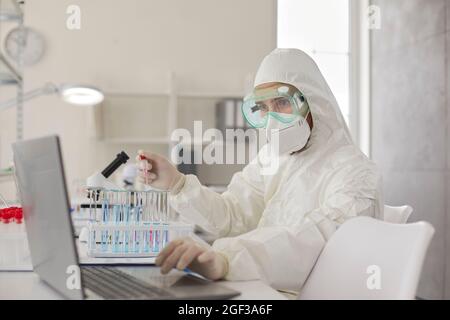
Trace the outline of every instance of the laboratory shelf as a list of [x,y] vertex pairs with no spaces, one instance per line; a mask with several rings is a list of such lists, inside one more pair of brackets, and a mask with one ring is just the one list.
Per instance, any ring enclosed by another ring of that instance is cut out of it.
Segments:
[[200,99],[205,98],[203,99],[216,98],[236,98],[241,99],[245,96],[245,92],[180,92],[176,94],[178,98],[196,98]]
[[0,170],[0,177],[13,177],[14,175],[14,174],[13,170],[5,169],[6,170],[2,170],[4,169]]
[[4,56],[0,53],[0,85],[16,85],[21,83],[22,81],[22,77],[18,71],[10,64]]
[[18,1],[14,0],[0,0],[0,22],[3,21],[21,21],[23,16],[23,13],[18,3]]
[[[245,92],[218,92],[186,91],[176,92],[175,96],[179,99],[188,98],[208,99],[215,98],[213,99],[220,98],[236,98],[241,99],[245,96]],[[151,92],[135,92],[131,93],[129,92],[113,91],[109,90],[104,94],[108,97],[115,96],[145,96],[150,97],[148,96],[155,97],[169,97],[173,94],[167,91]]]
[[[15,22],[21,24],[23,20],[23,13],[19,5],[19,2],[15,0],[0,0],[0,23],[7,22]],[[20,73],[8,61],[0,51],[0,85],[18,85],[22,83],[22,77]]]
[[155,137],[153,138],[111,138],[103,139],[102,141],[108,144],[166,144],[170,143],[170,139],[167,137]]
[[9,173],[8,171],[8,173],[0,172],[0,183],[5,182],[5,183],[8,182],[14,181],[14,175],[13,173]]
[[[188,150],[193,147],[204,146],[210,144],[211,140],[206,141],[200,140],[195,137],[190,141],[184,141],[178,142],[171,139],[173,132],[177,129],[187,127],[197,119],[207,118],[207,127],[214,127],[214,112],[217,102],[226,99],[236,99],[241,100],[245,94],[245,90],[211,91],[189,89],[178,89],[177,77],[173,71],[169,71],[167,75],[167,88],[162,90],[124,92],[109,90],[105,90],[105,101],[99,109],[94,114],[94,125],[97,139],[103,143],[113,145],[153,145],[167,148],[167,156],[173,152],[173,148],[177,147]],[[141,131],[134,129],[149,127],[144,136]],[[223,146],[229,142],[215,143]],[[192,129],[188,129],[191,133],[192,138]],[[133,125],[123,125],[128,123]]]

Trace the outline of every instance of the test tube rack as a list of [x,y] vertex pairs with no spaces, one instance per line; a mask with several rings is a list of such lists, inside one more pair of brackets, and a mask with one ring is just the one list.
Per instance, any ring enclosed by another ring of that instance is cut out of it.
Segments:
[[150,257],[158,255],[168,242],[183,237],[189,236],[193,231],[192,226],[176,222],[162,223],[147,223],[143,222],[135,225],[124,225],[88,223],[89,240],[88,243],[88,255],[92,257]]
[[152,190],[148,191],[111,190],[99,189],[89,189],[88,194],[90,201],[89,214],[90,218],[87,226],[88,232],[87,255],[93,257],[150,257],[158,255],[168,242],[178,238],[189,236],[193,231],[193,226],[179,222],[169,221],[169,201],[168,192]]

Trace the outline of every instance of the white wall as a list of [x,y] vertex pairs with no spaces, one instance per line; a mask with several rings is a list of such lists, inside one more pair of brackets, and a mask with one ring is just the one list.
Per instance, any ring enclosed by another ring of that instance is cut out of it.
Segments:
[[383,172],[385,200],[388,205],[401,205],[408,204],[415,208],[410,221],[426,220],[430,222],[436,230],[427,254],[418,291],[418,296],[430,299],[450,298],[449,261],[448,245],[450,241],[448,229],[450,219],[449,174],[450,170],[449,125],[450,88],[448,87],[450,74],[449,63],[449,44],[450,0],[372,0],[372,4],[381,7],[381,29],[371,31],[372,83],[371,103],[372,111],[372,156]]
[[[47,43],[47,51],[42,61],[26,70],[25,77],[25,87],[30,90],[50,80],[56,83],[69,82],[82,82],[95,85],[107,92],[134,93],[145,93],[165,90],[167,86],[167,71],[173,71],[177,75],[180,91],[225,92],[243,92],[245,79],[249,74],[254,73],[263,56],[272,50],[276,44],[275,0],[167,0],[163,1],[147,0],[41,0],[27,2],[25,6],[25,17],[26,25],[34,28],[43,34]],[[143,147],[165,152],[166,146],[130,146],[108,145],[91,138],[88,123],[88,110],[63,103],[55,95],[28,102],[25,107],[25,139],[53,133],[61,135],[68,182],[88,176],[92,171],[99,169],[123,148],[131,154]],[[15,138],[14,109],[0,113],[0,164],[4,165],[11,160],[10,144]],[[71,31],[66,28],[66,7],[72,3],[81,7],[81,30]],[[11,191],[13,185],[0,184],[0,192]],[[10,96],[0,87],[0,100]],[[255,9],[258,14],[255,20]]]

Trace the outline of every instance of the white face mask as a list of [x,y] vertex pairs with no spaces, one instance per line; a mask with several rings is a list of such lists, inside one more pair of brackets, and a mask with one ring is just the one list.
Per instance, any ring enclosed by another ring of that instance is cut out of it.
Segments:
[[279,155],[295,152],[301,150],[307,143],[311,133],[310,127],[305,118],[299,116],[300,119],[291,123],[283,123],[270,115],[266,127],[266,134],[269,144],[271,144],[272,151]]

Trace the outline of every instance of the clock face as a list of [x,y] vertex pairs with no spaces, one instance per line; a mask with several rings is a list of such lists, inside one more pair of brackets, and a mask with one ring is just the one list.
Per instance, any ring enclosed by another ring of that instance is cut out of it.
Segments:
[[40,34],[33,30],[27,27],[18,27],[11,30],[8,34],[5,40],[5,50],[9,57],[13,60],[18,63],[19,62],[20,50],[22,50],[22,62],[24,66],[30,66],[38,62],[42,57],[44,53],[45,49],[45,43],[44,39]]

